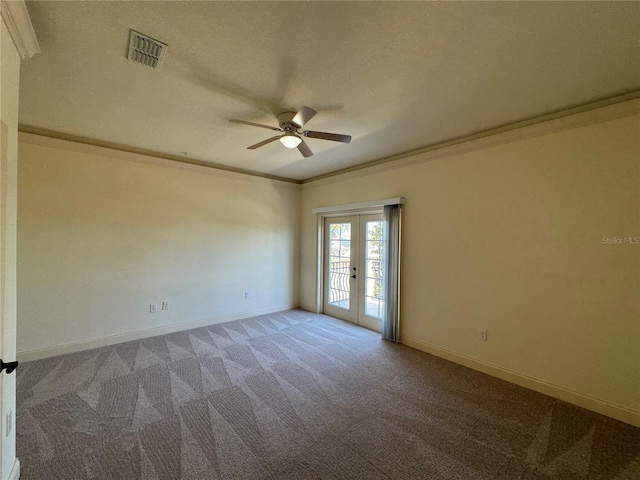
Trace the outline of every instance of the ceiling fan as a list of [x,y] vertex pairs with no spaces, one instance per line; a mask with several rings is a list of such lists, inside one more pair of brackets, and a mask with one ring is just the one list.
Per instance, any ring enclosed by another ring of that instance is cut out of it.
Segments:
[[309,157],[314,154],[304,141],[302,137],[314,138],[345,143],[350,143],[351,139],[350,135],[337,134],[307,130],[301,130],[304,125],[315,116],[317,112],[309,107],[304,106],[297,112],[282,112],[277,117],[280,128],[242,120],[232,119],[229,122],[259,127],[269,129],[275,131],[283,132],[283,135],[277,135],[246,148],[251,149],[256,149],[279,139],[282,144],[287,148],[298,148],[304,157]]

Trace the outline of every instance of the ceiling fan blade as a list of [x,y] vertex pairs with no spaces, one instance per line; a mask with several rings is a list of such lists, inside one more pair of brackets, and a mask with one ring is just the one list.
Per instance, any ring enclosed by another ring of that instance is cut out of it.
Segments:
[[313,153],[306,143],[303,140],[297,147],[304,157],[308,157],[313,156]]
[[276,131],[283,131],[279,128],[270,126],[252,122],[242,120],[234,119],[233,119],[228,120],[232,123],[244,124],[245,125],[254,126],[268,129]]
[[303,106],[294,117],[292,120],[293,124],[300,128],[315,116],[317,112],[311,108],[306,106]]
[[351,135],[346,135],[330,133],[313,131],[304,131],[303,135],[310,138],[316,138],[320,139],[340,142],[345,143],[350,143],[351,139]]
[[279,136],[275,136],[263,141],[248,147],[246,148],[249,149],[256,149],[267,144],[272,142],[282,137],[280,136],[282,135],[277,135]]

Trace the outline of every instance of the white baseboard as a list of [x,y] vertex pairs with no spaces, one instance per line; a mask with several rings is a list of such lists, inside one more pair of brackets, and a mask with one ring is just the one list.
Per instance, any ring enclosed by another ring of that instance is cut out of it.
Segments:
[[595,412],[635,426],[640,428],[640,412],[632,410],[592,397],[519,373],[488,363],[462,355],[410,338],[403,336],[401,340],[402,344],[478,371],[507,381]]
[[191,329],[226,322],[268,314],[299,307],[297,304],[287,304],[263,309],[246,311],[232,314],[169,325],[123,333],[119,334],[64,344],[38,349],[17,352],[17,361],[24,362],[41,359],[74,352],[109,346],[115,344]]
[[20,474],[20,463],[18,459],[16,458],[12,469],[11,472],[7,478],[7,480],[19,480]]

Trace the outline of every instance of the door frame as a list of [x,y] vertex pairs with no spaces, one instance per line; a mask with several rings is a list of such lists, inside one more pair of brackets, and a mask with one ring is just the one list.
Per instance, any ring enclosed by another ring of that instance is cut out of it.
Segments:
[[[18,121],[20,80],[19,70],[21,62],[40,52],[37,38],[24,0],[8,1],[1,1],[0,20],[3,38],[11,38],[8,43],[2,45],[3,54],[1,82],[3,98],[0,110],[0,145],[0,177],[0,202],[2,206],[0,218],[0,293],[0,353],[5,361],[13,361],[16,356],[17,286],[16,271],[16,230],[17,208]],[[17,480],[20,475],[20,463],[16,455],[16,372],[14,375],[0,375],[0,468],[0,477],[4,479]],[[7,432],[7,421],[12,422],[11,431]]]
[[326,218],[373,214],[382,214],[383,210],[381,205],[377,205],[358,209],[347,209],[323,212],[318,212],[314,211],[314,213],[318,213],[317,218],[317,233],[316,250],[317,264],[316,273],[317,271],[316,282],[317,287],[316,296],[316,308],[315,313],[324,313],[324,295],[325,291],[324,280],[325,268],[324,264],[325,238],[325,228],[324,226]]
[[317,232],[315,245],[316,251],[316,291],[315,308],[314,313],[324,313],[323,309],[324,287],[324,261],[323,257],[325,232],[324,231],[324,218],[334,216],[342,216],[364,214],[378,214],[383,213],[384,205],[405,205],[406,202],[404,197],[393,197],[384,199],[331,206],[313,208],[311,213],[316,214],[316,220]]
[[[322,266],[323,270],[321,307],[322,313],[342,319],[377,332],[381,331],[381,318],[373,316],[367,314],[367,223],[372,221],[382,223],[382,213],[355,213],[351,211],[345,215],[323,216],[323,225]],[[330,256],[330,236],[326,226],[334,220],[338,222],[348,222],[351,226],[351,252],[348,276],[349,288],[349,308],[340,307],[331,305],[326,297],[328,293],[330,273],[326,271]],[[356,282],[351,280],[357,276]]]

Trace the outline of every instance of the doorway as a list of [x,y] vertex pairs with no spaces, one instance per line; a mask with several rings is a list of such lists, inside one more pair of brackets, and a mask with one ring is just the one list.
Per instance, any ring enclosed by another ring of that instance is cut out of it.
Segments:
[[362,326],[377,332],[381,332],[381,322],[384,310],[384,279],[383,272],[382,237],[383,227],[381,214],[361,214],[357,215],[329,217],[324,218],[323,287],[323,311],[327,314]]

